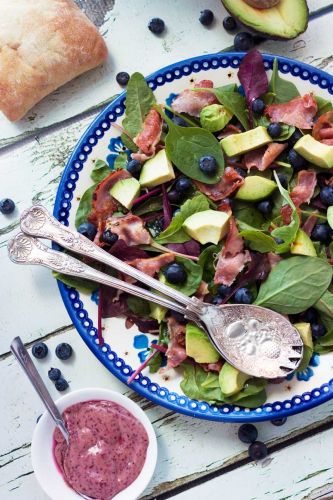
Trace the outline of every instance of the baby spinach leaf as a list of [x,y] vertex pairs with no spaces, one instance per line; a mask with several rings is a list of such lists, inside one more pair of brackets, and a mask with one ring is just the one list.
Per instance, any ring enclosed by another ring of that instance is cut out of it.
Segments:
[[[181,389],[185,395],[192,399],[205,401],[211,404],[214,403],[223,403],[223,395],[220,388],[218,380],[218,373],[214,374],[210,372],[206,372],[198,365],[194,365],[187,363],[182,363],[183,371],[183,379],[180,384]],[[205,387],[205,383],[209,378],[209,382]]]
[[320,116],[325,113],[332,110],[333,108],[331,100],[328,100],[320,96],[314,96],[315,99],[318,107],[317,116]]
[[224,87],[217,87],[212,90],[220,103],[224,105],[227,110],[236,116],[239,121],[246,130],[250,129],[249,128],[248,114],[245,97],[244,97],[237,91],[232,91],[228,90]]
[[295,98],[301,96],[296,86],[291,82],[280,77],[278,70],[278,62],[275,57],[273,65],[273,70],[270,81],[269,86],[269,91],[275,95],[274,100],[274,104],[283,103],[287,102]]
[[265,388],[267,385],[267,380],[258,378],[254,378],[248,380],[245,384],[243,389],[237,393],[233,395],[228,397],[224,397],[224,401],[231,404],[236,403],[242,406],[251,407],[256,407],[262,405],[266,400],[266,395]]
[[138,216],[141,216],[149,213],[161,211],[163,207],[161,197],[152,197],[137,205],[139,206],[138,207],[138,208],[133,207],[132,210],[133,213]]
[[325,316],[332,319],[333,321],[333,293],[332,293],[328,290],[327,289],[314,305],[315,309],[321,313],[325,314]]
[[136,145],[128,135],[124,133],[122,133],[121,136],[121,140],[125,147],[131,151],[132,152],[137,152],[139,149]]
[[96,183],[100,182],[110,174],[110,168],[106,162],[102,160],[98,159],[97,159],[94,164],[93,168],[90,174],[91,179]]
[[261,229],[263,224],[264,224],[265,220],[262,214],[256,209],[252,203],[242,202],[244,201],[233,200],[233,215],[236,217],[237,221],[241,221],[252,227],[256,228]]
[[242,230],[240,234],[243,238],[249,242],[248,247],[253,250],[261,253],[274,252],[277,247],[275,240],[270,236],[258,230]]
[[307,309],[315,304],[327,289],[332,279],[332,267],[326,262],[316,257],[298,256],[285,259],[276,264],[270,272],[266,281],[261,284],[257,298],[255,303],[284,314],[297,314]]
[[162,270],[160,271],[159,276],[160,281],[177,290],[188,296],[193,295],[197,290],[201,282],[202,278],[202,271],[201,266],[186,258],[178,257],[177,256],[176,261],[180,264],[182,264],[185,269],[187,276],[185,283],[181,284],[172,284],[168,282]]
[[221,245],[210,245],[203,250],[199,256],[198,263],[201,267],[203,272],[202,278],[205,282],[209,283],[213,280],[215,273],[215,267],[214,262],[221,249]]
[[78,208],[75,217],[75,227],[77,228],[83,223],[87,221],[87,218],[92,209],[92,199],[94,191],[98,184],[99,183],[96,183],[85,191],[80,200]]
[[320,321],[325,327],[327,331],[324,336],[317,339],[314,344],[314,352],[323,353],[331,352],[333,349],[333,321],[331,317],[321,312],[320,313]]
[[127,85],[126,100],[125,99],[126,115],[122,124],[124,128],[133,139],[142,129],[145,118],[155,101],[154,95],[141,73],[135,72],[131,77]]
[[171,223],[164,231],[160,233],[158,240],[157,238],[158,243],[162,244],[171,243],[183,243],[190,240],[190,238],[187,234],[182,228],[183,222],[191,215],[197,212],[200,212],[209,209],[209,203],[206,197],[202,194],[198,194],[191,199],[186,201],[180,208],[180,212],[177,213],[172,219]]
[[114,169],[117,170],[121,169],[125,169],[127,164],[127,155],[124,153],[120,153],[115,160],[114,165]]
[[155,354],[148,363],[150,373],[157,373],[160,368],[161,368],[163,361],[163,356],[161,352],[156,352],[156,350],[154,350]]
[[[154,356],[148,364],[149,368],[150,373],[156,373],[162,365],[165,358],[165,356],[160,352]],[[159,327],[159,331],[158,344],[162,345],[167,346],[169,342],[169,335],[168,328],[166,323],[162,321]],[[153,351],[153,349],[150,350]]]
[[295,206],[287,190],[283,188],[280,182],[276,172],[274,170],[274,176],[279,190],[281,195],[287,203],[292,209],[291,221],[289,225],[279,227],[274,229],[271,234],[275,238],[279,238],[283,240],[284,244],[278,246],[279,253],[283,253],[287,251],[290,245],[296,237],[297,232],[299,228],[300,222],[298,214]]
[[293,126],[288,125],[284,124],[281,124],[282,132],[280,136],[274,139],[275,142],[280,142],[287,141],[292,135],[295,131],[295,127]]
[[74,288],[80,292],[86,294],[90,294],[99,289],[99,284],[96,283],[89,280],[83,279],[78,277],[70,276],[60,273],[53,271],[52,273],[55,278],[63,283],[68,286]]
[[138,316],[145,316],[143,317],[149,316],[150,312],[149,302],[139,297],[131,296],[129,296],[126,300],[129,310]]

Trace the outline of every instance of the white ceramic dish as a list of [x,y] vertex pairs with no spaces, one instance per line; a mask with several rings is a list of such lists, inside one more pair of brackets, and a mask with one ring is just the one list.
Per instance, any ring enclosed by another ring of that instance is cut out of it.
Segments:
[[[152,425],[147,417],[140,407],[128,398],[120,394],[110,390],[97,388],[87,388],[74,391],[59,398],[56,402],[58,408],[62,412],[71,405],[81,402],[92,400],[107,400],[115,402],[122,406],[138,419],[144,427],[148,435],[149,442],[145,464],[141,472],[134,482],[114,497],[114,500],[135,500],[144,490],[152,478],[156,464],[157,456],[157,445],[156,436]],[[46,411],[42,416],[37,424],[33,434],[31,451],[33,468],[37,479],[45,493],[53,500],[77,500],[81,498],[76,492],[67,485],[57,467],[53,455],[52,447],[55,425]]]

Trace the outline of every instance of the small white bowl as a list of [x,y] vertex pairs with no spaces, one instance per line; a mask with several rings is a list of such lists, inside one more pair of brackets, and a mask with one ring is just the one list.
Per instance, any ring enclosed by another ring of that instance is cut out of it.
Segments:
[[[122,406],[140,421],[148,434],[149,442],[146,459],[143,467],[139,475],[132,484],[115,496],[113,500],[135,500],[144,490],[150,481],[152,477],[156,464],[157,458],[157,445],[156,436],[152,425],[147,417],[140,407],[128,398],[120,394],[110,390],[98,388],[87,388],[74,391],[58,399],[56,403],[61,413],[70,406],[77,403],[92,400],[108,400],[117,403]],[[52,444],[53,446],[53,436],[55,425],[46,411],[42,416],[37,424],[33,434],[31,451],[33,468],[37,479],[45,493],[53,500],[77,500],[82,497],[67,485],[57,467],[53,455]]]

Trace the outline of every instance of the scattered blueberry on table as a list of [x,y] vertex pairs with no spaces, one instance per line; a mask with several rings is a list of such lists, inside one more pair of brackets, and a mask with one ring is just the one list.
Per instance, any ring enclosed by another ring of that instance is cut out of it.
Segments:
[[280,123],[272,123],[268,126],[267,130],[269,134],[272,138],[277,138],[281,135],[282,131],[282,127],[281,127]]
[[201,24],[205,26],[209,26],[213,23],[214,19],[214,13],[209,9],[205,9],[201,11],[200,14],[199,20]]
[[70,358],[72,356],[73,350],[71,346],[67,343],[61,343],[56,347],[56,351],[55,352],[57,357],[62,360],[66,360]]
[[236,51],[248,51],[253,48],[254,44],[254,40],[252,35],[246,32],[240,32],[235,36],[234,41],[234,46]]
[[248,451],[249,455],[252,460],[261,460],[265,458],[268,454],[268,450],[266,445],[262,442],[258,441],[254,441],[249,447]]
[[15,208],[15,204],[14,201],[8,198],[6,198],[1,200],[0,201],[0,213],[5,214],[3,215],[7,215],[12,214]]
[[271,420],[271,424],[275,425],[276,426],[281,426],[286,423],[287,419],[287,417],[284,417],[280,418]]
[[61,378],[61,371],[57,368],[52,368],[52,366],[48,372],[48,376],[50,380],[55,382],[56,381]]
[[238,438],[244,443],[251,443],[255,442],[258,436],[258,431],[256,427],[252,424],[243,424],[239,427],[238,432]]
[[55,386],[58,391],[62,392],[66,390],[69,386],[68,382],[65,379],[61,378],[55,382]]
[[78,232],[90,240],[94,240],[95,237],[97,233],[97,229],[96,229],[95,225],[89,222],[85,222],[81,224],[77,229]]
[[215,175],[217,170],[217,163],[214,157],[209,155],[200,158],[199,163],[199,167],[201,171],[205,174],[209,176]]
[[164,274],[168,282],[172,284],[181,284],[185,282],[187,278],[187,274],[182,264],[175,262],[166,267],[163,271]]
[[110,245],[112,245],[117,242],[119,238],[117,234],[111,232],[111,230],[105,230],[102,234],[102,241],[107,244]]
[[148,28],[152,33],[157,34],[161,34],[165,29],[165,24],[163,20],[159,18],[153,18],[149,21]]
[[122,71],[124,72],[121,72],[117,73],[116,78],[117,83],[121,86],[125,86],[127,85],[130,78],[130,75],[126,72]]
[[32,353],[34,357],[38,359],[42,359],[46,357],[48,353],[48,348],[46,344],[42,342],[38,342],[32,346]]
[[237,24],[234,18],[230,16],[228,16],[224,18],[223,22],[223,26],[226,31],[231,32],[236,30],[237,26]]

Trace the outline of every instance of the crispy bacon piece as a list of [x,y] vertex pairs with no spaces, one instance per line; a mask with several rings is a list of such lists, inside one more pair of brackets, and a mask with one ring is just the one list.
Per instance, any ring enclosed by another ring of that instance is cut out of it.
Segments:
[[[290,194],[291,198],[297,209],[304,203],[309,203],[314,193],[315,188],[317,183],[316,173],[312,171],[307,170],[303,170],[298,173],[297,183]],[[291,221],[292,210],[289,205],[285,205],[281,208],[280,212],[284,222],[287,226]]]
[[130,213],[122,217],[109,217],[106,222],[105,228],[118,235],[119,239],[124,240],[128,246],[134,246],[142,244],[150,244],[151,240],[150,234],[144,227],[143,222],[141,218]]
[[[185,89],[174,99],[172,103],[172,107],[176,112],[181,113],[186,113],[192,116],[198,117],[202,108],[211,104],[218,103],[218,101],[215,96],[213,92],[197,91],[197,92],[190,89]],[[201,80],[194,85],[195,88],[213,88],[214,84],[211,80]]]
[[88,217],[88,220],[96,225],[101,221],[112,215],[114,211],[118,210],[118,202],[111,196],[109,192],[113,185],[120,180],[132,177],[131,176],[128,171],[124,169],[111,172],[96,188],[93,194],[92,201],[92,210]]
[[174,317],[170,316],[167,320],[169,333],[169,341],[168,348],[166,352],[167,360],[167,368],[174,368],[180,365],[187,357],[185,346],[185,324],[178,323]]
[[315,139],[325,144],[329,145],[333,145],[333,111],[328,111],[319,117],[313,127],[312,134]]
[[155,273],[159,272],[162,267],[169,264],[175,260],[175,255],[171,253],[164,253],[152,258],[139,259],[135,259],[131,261],[127,261],[126,263],[132,266],[150,276],[154,277]]
[[237,276],[243,269],[246,263],[251,261],[251,255],[247,250],[243,252],[244,243],[238,231],[235,220],[231,216],[230,223],[230,227],[224,248],[223,249],[219,256],[216,268],[214,279],[214,284],[223,284],[229,286],[233,283]]
[[249,152],[245,154],[243,159],[245,167],[249,170],[252,168],[256,168],[260,171],[266,170],[283,151],[288,147],[288,143],[270,143],[269,145]]
[[302,230],[309,236],[311,236],[312,231],[317,223],[318,217],[317,218],[318,212],[316,211],[308,217],[302,226]]
[[269,117],[272,122],[280,122],[303,129],[311,129],[313,125],[313,119],[317,112],[318,108],[317,104],[314,98],[311,94],[307,94],[302,97],[297,97],[286,103],[278,104],[273,104],[266,106],[265,115]]
[[244,182],[244,178],[240,175],[237,172],[234,168],[227,166],[221,179],[218,183],[211,185],[206,184],[198,181],[194,181],[197,188],[204,194],[214,201],[219,201],[228,196],[241,186]]
[[146,160],[154,155],[156,150],[156,147],[160,140],[162,129],[162,119],[159,113],[155,109],[151,109],[145,119],[144,122],[142,131],[133,139],[134,143],[139,147],[140,151],[131,155],[133,159],[137,159],[138,161],[142,161]]

